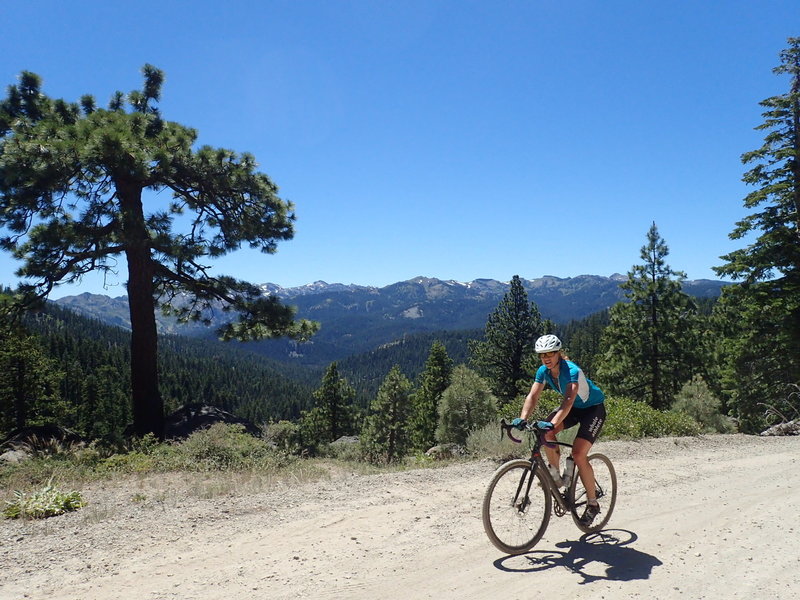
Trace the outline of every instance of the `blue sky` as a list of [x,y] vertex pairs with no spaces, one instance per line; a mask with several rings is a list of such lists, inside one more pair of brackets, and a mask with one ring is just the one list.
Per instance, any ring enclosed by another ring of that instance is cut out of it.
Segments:
[[[724,1],[720,2],[623,0],[557,2],[549,0],[255,1],[140,1],[136,3],[32,0],[0,3],[0,85],[12,84],[22,69],[41,74],[47,95],[73,100],[92,92],[103,106],[114,91],[140,88],[142,64],[152,63],[167,73],[160,106],[164,117],[198,129],[199,143],[251,152],[297,210],[296,234],[273,255],[241,250],[217,262],[215,271],[255,282],[295,286],[318,280],[381,286],[420,275],[455,280],[624,273],[640,261],[639,252],[653,221],[671,250],[667,262],[693,279],[712,278],[720,256],[742,245],[727,236],[744,214],[741,154],[761,145],[761,99],[787,91],[788,80],[771,72],[788,37],[800,35],[800,3],[796,0]],[[124,294],[125,268],[104,287],[100,278],[87,276],[79,287],[60,287],[52,297],[83,292]],[[17,264],[6,254],[0,255],[0,283],[13,284]]]

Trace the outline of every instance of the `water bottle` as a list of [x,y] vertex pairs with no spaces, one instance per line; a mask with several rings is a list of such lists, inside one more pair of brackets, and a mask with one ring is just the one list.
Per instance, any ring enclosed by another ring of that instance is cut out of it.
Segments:
[[575,466],[573,457],[571,455],[567,457],[566,462],[565,470],[563,475],[562,484],[565,487],[570,487],[572,480]]
[[547,464],[551,475],[553,479],[557,486],[560,482],[560,479],[558,470],[558,466],[555,466],[551,464]]

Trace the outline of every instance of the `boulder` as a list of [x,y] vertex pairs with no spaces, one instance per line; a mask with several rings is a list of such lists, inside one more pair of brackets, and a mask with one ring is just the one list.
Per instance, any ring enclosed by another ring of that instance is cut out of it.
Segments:
[[444,444],[437,445],[429,449],[425,454],[430,457],[439,460],[462,457],[466,455],[466,449],[459,445],[452,443]]
[[24,450],[19,449],[15,450],[9,450],[1,454],[0,455],[0,463],[11,464],[18,464],[30,458],[30,454]]

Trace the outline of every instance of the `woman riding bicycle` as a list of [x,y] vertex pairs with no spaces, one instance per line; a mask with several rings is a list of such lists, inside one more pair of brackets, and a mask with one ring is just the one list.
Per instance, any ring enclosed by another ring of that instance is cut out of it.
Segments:
[[[536,372],[535,379],[523,405],[519,418],[513,420],[512,425],[522,429],[537,406],[541,393],[547,384],[564,397],[561,405],[547,417],[547,421],[540,422],[540,427],[551,430],[544,436],[547,441],[554,442],[556,433],[579,423],[579,428],[573,444],[572,454],[588,499],[586,508],[580,520],[583,525],[590,525],[600,511],[596,495],[594,474],[587,458],[589,451],[600,433],[606,417],[603,391],[588,379],[578,365],[571,361],[561,350],[562,342],[554,335],[544,335],[535,342],[535,350],[543,363]],[[545,447],[551,473],[556,482],[560,481],[560,446]]]

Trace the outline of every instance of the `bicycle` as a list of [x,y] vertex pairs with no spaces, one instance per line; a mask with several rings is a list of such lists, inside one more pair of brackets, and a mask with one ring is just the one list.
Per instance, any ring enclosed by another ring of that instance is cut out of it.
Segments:
[[[596,497],[601,506],[601,512],[589,526],[581,524],[579,511],[585,507],[587,502],[586,493],[576,468],[565,491],[561,493],[541,454],[541,445],[554,445],[544,440],[544,433],[535,422],[526,425],[525,430],[530,433],[531,454],[529,459],[513,459],[500,466],[494,474],[485,493],[482,505],[482,520],[487,535],[495,547],[508,554],[519,554],[530,550],[544,535],[553,511],[560,518],[569,512],[580,530],[586,533],[593,533],[602,529],[608,522],[615,506],[617,494],[617,483],[616,474],[611,460],[603,454],[595,453],[587,457],[594,471]],[[501,439],[504,432],[513,442],[522,443],[511,434],[514,427],[502,419],[501,424]],[[556,445],[572,448],[572,444],[556,441]]]

